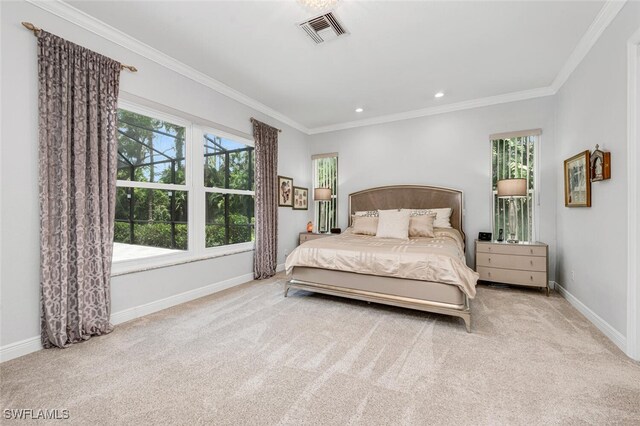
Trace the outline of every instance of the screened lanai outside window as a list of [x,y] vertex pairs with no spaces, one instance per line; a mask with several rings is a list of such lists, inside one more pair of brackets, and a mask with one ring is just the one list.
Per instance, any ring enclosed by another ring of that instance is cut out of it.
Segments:
[[255,241],[254,194],[254,147],[247,144],[206,132],[203,137],[204,147],[205,227],[205,247],[213,247]]
[[186,127],[146,115],[119,108],[118,113],[118,156],[116,218],[114,237],[114,261],[168,253],[188,249],[188,190],[186,172]]
[[517,239],[521,241],[533,241],[534,230],[535,166],[535,154],[540,134],[539,130],[516,132],[491,136],[492,161],[493,219],[493,234],[497,238],[500,229],[504,229],[505,237],[509,229],[508,198],[497,198],[497,182],[502,179],[517,178],[524,178],[527,182],[527,196],[515,199],[517,210],[516,221]]

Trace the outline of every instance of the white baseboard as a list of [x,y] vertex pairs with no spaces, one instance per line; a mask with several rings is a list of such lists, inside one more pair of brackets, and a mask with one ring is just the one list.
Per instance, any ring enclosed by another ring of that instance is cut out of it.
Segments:
[[[119,324],[180,304],[224,290],[253,280],[253,274],[249,273],[223,281],[178,294],[142,305],[116,312],[111,314],[111,322],[114,324]],[[4,362],[42,349],[41,340],[40,336],[36,336],[25,340],[13,343],[0,347],[0,362]],[[284,269],[284,264],[277,267]]]
[[6,345],[0,348],[0,362],[4,362],[12,359],[17,358],[42,349],[41,338],[40,336],[36,336],[31,338],[20,341]]
[[190,301],[245,283],[253,280],[253,274],[249,273],[226,280],[174,295],[142,305],[116,312],[111,314],[111,322],[114,324],[119,324],[184,303]]
[[626,354],[626,337],[594,312],[558,283],[554,282],[554,289],[570,303],[575,308],[587,318],[591,322],[607,337]]

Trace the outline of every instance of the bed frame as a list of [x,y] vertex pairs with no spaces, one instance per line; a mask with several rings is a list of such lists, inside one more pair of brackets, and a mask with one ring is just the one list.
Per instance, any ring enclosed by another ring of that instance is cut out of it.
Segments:
[[[285,298],[291,288],[338,296],[459,317],[464,320],[467,331],[471,333],[471,319],[470,302],[468,296],[457,287],[447,284],[388,277],[380,277],[337,271],[327,271],[322,269],[294,267],[291,277],[285,284]],[[452,207],[451,225],[461,233],[464,241],[463,220],[463,191],[442,187],[411,185],[397,185],[366,189],[349,195],[349,225],[351,225],[351,216],[357,211],[403,208],[419,209]],[[449,294],[443,299],[443,289]]]

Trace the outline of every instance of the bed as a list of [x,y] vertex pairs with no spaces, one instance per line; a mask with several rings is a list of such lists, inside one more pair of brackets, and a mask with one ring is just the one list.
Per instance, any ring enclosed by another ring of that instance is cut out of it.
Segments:
[[386,210],[403,208],[414,209],[451,208],[450,229],[436,228],[434,238],[412,238],[408,240],[396,240],[353,234],[350,227],[342,235],[316,239],[307,242],[298,247],[288,256],[286,264],[287,277],[284,296],[288,295],[290,289],[298,289],[459,317],[464,320],[467,331],[471,333],[471,318],[470,301],[475,295],[475,287],[478,277],[477,273],[466,266],[464,255],[465,247],[465,235],[463,229],[463,193],[459,190],[439,187],[412,185],[397,185],[367,189],[349,195],[349,226],[354,214],[359,211]]

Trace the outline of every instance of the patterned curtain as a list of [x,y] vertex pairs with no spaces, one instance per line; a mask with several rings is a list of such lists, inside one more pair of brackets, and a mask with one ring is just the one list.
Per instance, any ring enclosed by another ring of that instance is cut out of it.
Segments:
[[41,337],[44,348],[65,346],[113,331],[110,321],[110,277],[115,208],[117,152],[116,126],[120,63],[41,30],[38,36],[39,87],[39,189],[41,232]]
[[277,264],[278,209],[277,171],[278,151],[278,129],[274,128],[252,118],[255,144],[255,207],[256,237],[254,259],[254,279],[265,279],[275,275]]

